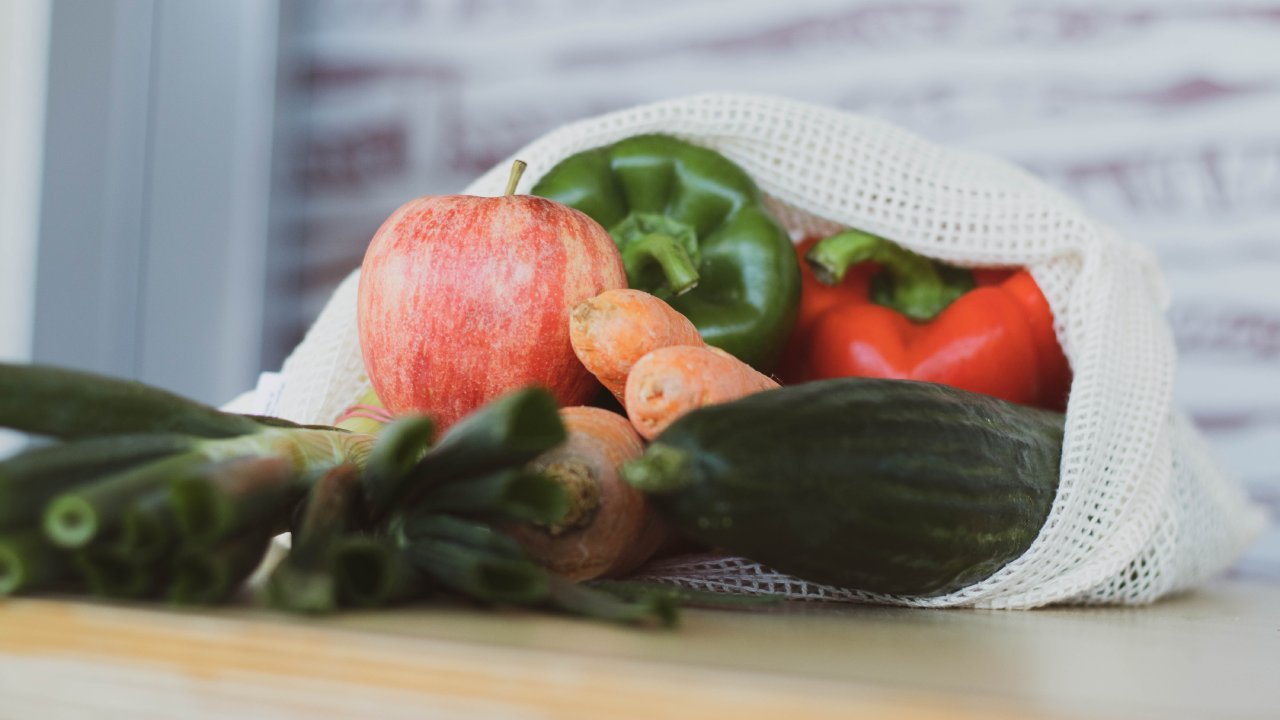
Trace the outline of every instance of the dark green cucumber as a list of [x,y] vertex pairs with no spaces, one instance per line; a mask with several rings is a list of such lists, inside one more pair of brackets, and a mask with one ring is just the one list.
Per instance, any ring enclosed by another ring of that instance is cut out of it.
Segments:
[[172,393],[140,383],[74,370],[47,366],[0,363],[0,426],[34,434],[65,438],[144,433],[171,433],[209,438],[221,438],[252,434],[264,426],[245,416],[224,412]]
[[928,597],[949,593],[985,579],[1027,550],[1038,534],[1057,494],[1064,416],[940,385],[898,380],[843,378],[787,387],[689,413],[665,430],[641,457],[623,467],[626,480],[649,495],[663,516],[697,539],[806,580],[877,593]]

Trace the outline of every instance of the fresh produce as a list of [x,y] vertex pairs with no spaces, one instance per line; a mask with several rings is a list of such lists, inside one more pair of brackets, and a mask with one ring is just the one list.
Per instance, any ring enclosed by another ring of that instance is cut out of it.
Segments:
[[662,432],[641,457],[623,466],[624,478],[649,496],[667,520],[694,538],[807,580],[886,594],[938,596],[985,579],[1024,552],[1036,538],[1056,496],[1063,439],[1063,415],[937,384],[869,378],[843,378],[792,386],[693,411]]
[[[198,441],[190,436],[158,433],[138,435],[119,435],[86,439],[33,449],[22,455],[0,463],[0,530],[35,521],[53,498],[91,479],[146,461],[192,449]],[[7,373],[0,366],[0,378]]]
[[[55,368],[0,364],[0,425],[59,440],[0,463],[0,595],[56,591],[179,604],[215,604],[241,593],[254,570],[263,570],[256,597],[277,609],[311,614],[444,597],[484,604],[540,607],[619,622],[674,622],[678,604],[754,604],[623,579],[657,552],[693,541],[740,555],[809,581],[893,595],[936,597],[984,580],[1026,551],[1040,532],[1056,496],[1064,428],[1062,409],[1071,379],[1047,301],[1027,271],[954,269],[856,229],[794,246],[743,169],[712,150],[661,135],[644,135],[579,153],[552,167],[526,196],[514,194],[524,165],[517,160],[503,197],[433,196],[407,202],[379,227],[364,258],[356,306],[361,350],[372,388],[329,427],[220,411],[145,385]],[[292,546],[279,563],[260,569],[274,536],[288,530]],[[619,411],[579,406],[594,399]]]
[[609,290],[581,302],[572,311],[568,334],[577,358],[620,402],[626,393],[627,377],[636,361],[658,348],[676,345],[705,345],[697,329],[689,320],[657,297],[638,290]]
[[[459,421],[435,443],[435,423],[426,416],[400,416],[375,435],[227,413],[135,383],[54,368],[0,364],[0,383],[8,392],[0,409],[0,427],[65,432],[72,441],[31,450],[0,463],[0,495],[7,509],[0,525],[0,596],[55,590],[126,599],[163,599],[175,604],[212,604],[236,595],[262,560],[273,535],[292,528],[294,546],[261,588],[263,599],[275,607],[298,612],[324,612],[348,606],[369,607],[442,595],[460,595],[484,603],[520,603],[618,621],[674,621],[675,603],[668,592],[622,597],[587,587],[569,587],[495,528],[515,522],[561,523],[569,501],[561,484],[528,463],[564,442],[566,434],[553,397],[543,389],[528,388],[508,393]],[[114,410],[122,408],[123,426],[110,422]],[[110,398],[111,405],[85,399]],[[214,437],[186,434],[193,429]]]
[[369,433],[376,433],[395,418],[386,409],[378,398],[375,391],[370,389],[332,423],[336,427],[354,432]]
[[0,533],[0,597],[38,588],[58,588],[72,577],[71,555],[59,551],[50,544],[36,528],[25,528]]
[[569,499],[568,513],[553,523],[520,523],[506,529],[534,559],[560,576],[575,581],[624,575],[651,557],[668,534],[645,497],[622,480],[618,467],[641,454],[644,444],[625,417],[594,407],[569,407],[559,411],[568,433],[568,441],[534,460],[531,465],[561,486]]
[[372,517],[381,517],[401,506],[415,504],[424,489],[416,478],[430,476],[435,484],[484,476],[494,472],[520,467],[565,440],[565,430],[559,419],[554,399],[544,390],[529,388],[505,395],[476,411],[449,430],[437,445],[424,452],[432,437],[428,431],[429,417],[402,417],[380,434],[377,448],[369,460],[364,489],[366,507]]
[[0,363],[0,425],[29,433],[65,439],[145,433],[172,433],[201,438],[229,438],[254,432],[262,426],[249,417],[220,412],[163,390],[132,381],[119,380],[104,384],[91,374],[69,369],[44,366]]
[[730,401],[755,393],[778,388],[778,383],[718,348],[701,346],[675,346],[658,349],[647,354],[634,365],[627,382],[625,400],[628,417],[641,436],[651,440],[682,416],[700,407]]
[[270,532],[251,532],[230,540],[216,547],[203,550],[185,548],[174,561],[165,599],[174,605],[212,605],[226,601],[238,592],[246,580],[261,563],[271,541]]
[[869,261],[856,264],[848,268],[843,278],[837,283],[830,284],[819,281],[805,259],[810,249],[823,237],[809,236],[796,245],[796,252],[801,264],[801,301],[792,334],[776,372],[782,382],[788,384],[803,382],[809,379],[809,339],[813,326],[825,312],[841,305],[859,305],[868,302],[871,295],[870,282],[880,269],[876,263]]
[[693,324],[664,301],[648,293],[630,289],[608,290],[575,306],[570,316],[570,340],[575,353],[584,366],[619,400],[623,400],[627,377],[633,365],[647,353],[658,348],[679,345],[702,345],[703,341]]
[[607,228],[621,251],[630,287],[655,294],[691,320],[707,343],[721,348],[761,370],[769,372],[782,352],[795,318],[800,286],[798,265],[787,233],[765,208],[758,187],[742,169],[717,152],[663,134],[633,137],[571,156],[545,173],[531,192],[579,209]]
[[[1027,271],[979,275],[982,282],[974,289],[973,273],[936,264],[876,236],[852,230],[821,240],[807,249],[807,257],[817,279],[834,284],[839,288],[817,294],[790,351],[786,380],[793,382],[847,376],[885,377],[936,382],[1016,402],[1054,409],[1064,408],[1071,374],[1054,332],[1052,313],[1042,293]],[[868,273],[863,264],[871,260],[878,272]]]
[[584,299],[627,284],[621,258],[611,238],[595,221],[574,209],[540,197],[513,194],[523,164],[517,164],[506,194],[500,197],[430,196],[412,200],[395,211],[375,233],[363,261],[358,292],[358,324],[362,356],[376,395],[393,415],[415,412],[431,415],[440,428],[447,429],[469,412],[507,392],[528,385],[544,386],[561,405],[583,404],[593,396],[597,383],[575,358],[568,337],[568,310]]
[[276,567],[267,581],[266,591],[273,605],[303,612],[324,612],[336,608],[338,595],[335,578],[331,565],[335,547],[346,533],[355,529],[359,522],[359,468],[354,463],[342,463],[324,472],[314,484],[298,510],[301,516],[292,528],[290,553]]

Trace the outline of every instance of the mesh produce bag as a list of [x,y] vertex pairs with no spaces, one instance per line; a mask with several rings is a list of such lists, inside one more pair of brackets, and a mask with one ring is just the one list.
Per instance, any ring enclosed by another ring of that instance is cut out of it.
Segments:
[[[570,154],[642,133],[668,133],[721,152],[754,176],[777,216],[795,237],[853,227],[881,235],[915,252],[962,266],[1025,265],[1039,284],[1055,315],[1057,334],[1073,369],[1058,494],[1046,523],[1029,551],[988,579],[947,595],[929,598],[886,597],[799,581],[740,558],[707,555],[663,560],[642,570],[645,577],[706,589],[743,593],[780,593],[797,599],[877,601],[911,605],[1028,608],[1053,603],[1142,603],[1197,584],[1232,563],[1265,522],[1261,510],[1250,505],[1238,483],[1222,471],[1190,422],[1171,405],[1176,350],[1166,321],[1167,291],[1151,254],[1085,216],[1074,203],[1025,172],[993,158],[939,146],[877,120],[774,97],[715,93],[659,102],[574,123],[550,133],[515,153],[529,165],[524,188]],[[303,423],[331,422],[367,389],[356,329],[356,272],[339,286],[308,334],[287,360],[273,387],[259,387],[257,409]],[[511,160],[500,163],[465,189],[468,194],[501,195]]]

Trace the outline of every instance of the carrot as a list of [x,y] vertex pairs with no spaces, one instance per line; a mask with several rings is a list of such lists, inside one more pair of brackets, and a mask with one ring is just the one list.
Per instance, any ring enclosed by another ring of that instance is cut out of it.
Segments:
[[604,292],[575,306],[571,312],[570,325],[570,340],[577,357],[592,374],[619,399],[623,399],[627,377],[634,363],[654,349],[676,345],[704,345],[703,341],[694,325],[683,315],[655,296],[634,289],[617,289]]
[[647,354],[634,365],[627,382],[624,402],[631,422],[642,437],[651,440],[683,415],[700,407],[731,401],[757,392],[778,388],[779,384],[726,352],[714,347],[677,346],[658,349]]
[[637,567],[654,554],[669,534],[644,495],[624,481],[618,471],[621,464],[642,454],[643,444],[626,418],[603,409],[591,407],[568,407],[559,411],[569,433],[567,442],[534,460],[531,465],[561,483],[570,496],[570,511],[558,524],[547,526],[529,523],[507,527],[508,531],[536,561],[557,574],[574,581],[623,574]]

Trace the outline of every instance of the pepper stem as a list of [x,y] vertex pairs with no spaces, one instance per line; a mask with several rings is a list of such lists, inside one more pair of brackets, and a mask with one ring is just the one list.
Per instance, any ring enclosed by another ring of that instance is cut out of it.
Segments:
[[673,295],[678,296],[696,287],[700,278],[697,269],[685,248],[675,239],[668,235],[653,232],[624,243],[621,253],[628,277],[628,282],[631,287],[645,287],[649,285],[642,280],[643,271],[651,264],[656,264],[661,271]]
[[818,281],[828,285],[839,284],[853,265],[869,261],[879,263],[891,283],[884,293],[877,294],[876,301],[897,310],[913,320],[924,321],[934,317],[974,285],[971,273],[962,271],[943,274],[935,261],[905,249],[883,238],[856,230],[848,230],[818,241],[805,256]]
[[652,443],[643,455],[624,464],[621,468],[621,474],[630,485],[647,494],[664,494],[676,491],[686,486],[693,481],[694,459],[691,453],[660,443]]
[[515,159],[513,163],[505,190],[504,195],[509,196],[515,194],[516,188],[527,166],[523,160]]

